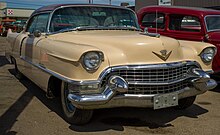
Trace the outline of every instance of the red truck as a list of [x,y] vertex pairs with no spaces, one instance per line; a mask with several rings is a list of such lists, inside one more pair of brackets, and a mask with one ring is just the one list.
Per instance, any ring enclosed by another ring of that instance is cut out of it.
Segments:
[[188,40],[195,41],[208,42],[214,44],[217,48],[218,53],[216,55],[214,59],[213,65],[212,67],[215,72],[215,73],[220,72],[220,11],[210,9],[200,8],[189,7],[167,6],[148,6],[150,7],[145,7],[139,10],[137,14],[138,14],[138,21],[140,25],[141,29],[148,28],[148,32],[155,33],[159,33],[159,34],[171,37],[182,40]]

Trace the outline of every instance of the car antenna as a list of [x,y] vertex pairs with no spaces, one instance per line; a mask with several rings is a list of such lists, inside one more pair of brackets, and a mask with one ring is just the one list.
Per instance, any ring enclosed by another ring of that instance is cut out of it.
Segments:
[[158,33],[158,31],[157,27],[159,27],[157,25],[158,13],[156,9],[156,33]]
[[139,34],[147,35],[153,37],[155,37],[160,38],[160,34],[158,34],[157,25],[157,19],[158,15],[157,14],[157,9],[156,12],[156,33],[152,33],[148,32],[148,28],[146,27],[144,28],[144,32]]

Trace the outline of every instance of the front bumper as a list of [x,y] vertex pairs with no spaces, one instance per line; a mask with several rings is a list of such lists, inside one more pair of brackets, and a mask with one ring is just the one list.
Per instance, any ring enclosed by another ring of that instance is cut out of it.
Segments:
[[[72,104],[78,108],[83,109],[94,109],[104,108],[125,107],[153,107],[154,105],[154,101],[153,99],[156,94],[124,94],[128,89],[128,85],[124,79],[119,76],[114,76],[109,79],[109,82],[105,89],[101,94],[83,95],[70,94],[69,93],[68,98],[72,103]],[[209,74],[200,69],[195,69],[192,77],[187,80],[190,85],[190,86],[175,92],[178,94],[178,99],[182,99],[188,97],[195,96],[203,93],[216,87],[217,85],[216,81],[210,78]]]
[[[82,109],[95,109],[106,108],[125,107],[142,107],[144,108],[153,107],[154,103],[153,102],[153,97],[156,95],[136,95],[126,94],[114,96],[110,94],[110,95],[105,96],[104,94],[100,95],[92,96],[84,96],[80,97],[75,95],[70,94],[68,97],[69,100],[71,100],[75,107]],[[207,91],[198,91],[197,89],[193,88],[186,88],[178,92],[178,95],[179,99],[180,99],[197,95],[198,95],[203,93]]]
[[[152,94],[148,95],[134,94],[117,94],[124,91],[126,91],[127,88],[126,84],[123,84],[123,79],[122,82],[118,82],[118,84],[114,85],[117,87],[115,88],[108,86],[106,88],[102,94],[84,95],[80,95],[70,94],[69,93],[68,98],[72,103],[72,104],[78,108],[83,109],[95,109],[104,108],[125,107],[153,107],[154,103],[153,97],[157,95]],[[217,85],[216,81],[212,79],[210,79],[208,74],[201,70],[199,73],[200,73],[200,77],[195,79],[189,80],[189,82],[191,85],[191,87],[186,87],[183,89],[179,91],[177,91],[178,97],[178,99],[194,96],[201,94],[216,87]]]

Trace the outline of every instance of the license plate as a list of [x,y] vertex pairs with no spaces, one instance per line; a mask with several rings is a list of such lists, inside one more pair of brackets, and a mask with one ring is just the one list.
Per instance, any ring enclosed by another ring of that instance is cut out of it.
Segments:
[[178,94],[176,93],[169,93],[171,94],[166,94],[158,95],[154,96],[154,109],[158,109],[170,107],[179,105],[178,104]]

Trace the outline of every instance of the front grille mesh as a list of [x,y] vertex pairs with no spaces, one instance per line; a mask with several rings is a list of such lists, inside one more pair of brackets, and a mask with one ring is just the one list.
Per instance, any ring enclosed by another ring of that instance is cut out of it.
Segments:
[[180,83],[176,83],[167,85],[135,85],[131,84],[129,85],[129,89],[127,94],[162,94],[169,93],[181,90],[188,86],[188,83],[186,82],[178,82]]
[[[152,68],[147,68],[143,66],[143,68],[139,66],[138,68],[130,68],[124,69],[117,68],[112,70],[109,75],[106,76],[103,80],[103,84],[105,83],[109,76],[114,75],[118,75],[122,77],[127,81],[129,85],[129,89],[127,94],[155,94],[168,93],[181,90],[188,86],[188,83],[183,80],[187,77],[187,73],[189,69],[192,65],[190,66],[185,63],[186,64],[178,64],[178,66],[176,66],[160,67],[160,66]],[[165,83],[167,84],[165,86],[164,82]],[[160,85],[156,85],[159,84],[160,82]],[[173,83],[176,82],[178,83]],[[148,84],[150,83],[151,85]]]
[[188,70],[188,68],[185,64],[184,66],[175,67],[167,68],[149,69],[136,69],[120,70],[116,70],[111,73],[113,73],[119,75],[124,78],[127,82],[134,83],[134,82],[139,83],[158,83],[171,82],[179,80],[185,78]]

